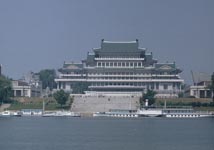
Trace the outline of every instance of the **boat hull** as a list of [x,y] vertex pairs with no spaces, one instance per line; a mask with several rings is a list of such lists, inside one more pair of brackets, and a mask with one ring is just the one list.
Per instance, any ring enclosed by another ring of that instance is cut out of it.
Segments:
[[208,118],[213,117],[214,117],[214,115],[210,114],[199,114],[195,113],[193,114],[168,114],[164,115],[165,117],[170,118],[205,118],[210,117]]

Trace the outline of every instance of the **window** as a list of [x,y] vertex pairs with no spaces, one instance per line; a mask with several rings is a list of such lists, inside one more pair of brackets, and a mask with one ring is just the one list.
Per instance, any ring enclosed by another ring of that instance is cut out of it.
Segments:
[[156,88],[158,91],[159,87],[159,83],[156,83]]
[[173,81],[173,88],[175,88],[175,83]]
[[168,85],[166,84],[162,85],[164,86],[164,90],[167,90],[168,89]]
[[154,83],[151,83],[151,89],[154,90]]
[[117,64],[118,63],[114,62],[114,66],[117,66]]
[[66,87],[66,84],[64,82],[63,84],[63,89],[67,88]]

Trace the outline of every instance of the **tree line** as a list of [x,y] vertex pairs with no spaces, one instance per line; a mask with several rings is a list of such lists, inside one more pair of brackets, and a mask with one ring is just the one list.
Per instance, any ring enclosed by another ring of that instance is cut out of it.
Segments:
[[11,80],[8,78],[2,75],[0,77],[0,97],[1,105],[4,101],[8,101],[9,99],[12,95],[12,87]]

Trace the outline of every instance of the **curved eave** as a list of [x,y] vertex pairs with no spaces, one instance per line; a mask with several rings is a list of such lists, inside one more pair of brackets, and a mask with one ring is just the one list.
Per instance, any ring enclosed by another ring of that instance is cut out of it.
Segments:
[[82,70],[82,68],[68,69],[70,68],[61,68],[57,70],[60,72],[64,72],[77,71]]
[[164,69],[156,68],[152,70],[154,71],[161,72],[165,72],[176,73],[177,74],[182,72],[182,70],[177,68],[173,69]]

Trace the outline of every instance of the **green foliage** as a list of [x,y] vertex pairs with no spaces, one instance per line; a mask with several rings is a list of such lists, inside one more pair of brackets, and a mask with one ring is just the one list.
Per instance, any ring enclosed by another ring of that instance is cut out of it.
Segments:
[[184,97],[184,93],[183,92],[179,92],[178,95],[179,98],[183,98]]
[[68,100],[69,96],[69,94],[65,92],[63,91],[65,90],[59,90],[61,91],[57,91],[57,92],[53,94],[54,99],[58,102],[57,103],[61,105],[61,108],[63,104],[64,106]]
[[209,88],[213,96],[212,99],[214,103],[214,71],[211,77],[211,84],[208,86],[208,90]]
[[41,83],[42,81],[42,88],[45,89],[48,87],[51,89],[49,90],[51,90],[56,87],[56,84],[54,80],[56,77],[56,73],[54,69],[44,69],[46,70],[42,70],[39,72],[39,76]]
[[[13,101],[10,106],[10,107],[6,109],[10,110],[14,110],[29,109],[41,109],[43,107],[43,103],[39,101],[35,101],[26,103],[19,102],[17,101]],[[45,110],[56,110],[61,109],[66,110],[70,110],[70,105],[63,105],[63,107],[56,102],[55,101],[51,102],[50,101],[46,103]]]
[[[214,103],[213,102],[207,103],[209,102],[176,102],[170,101],[172,102],[167,102],[167,106],[172,107],[176,107],[181,106],[181,107],[185,106],[200,107],[213,107],[214,105]],[[164,106],[164,102],[159,102],[160,106]]]
[[4,101],[7,100],[8,100],[8,99],[12,94],[12,85],[10,80],[3,76],[0,76],[0,100],[2,103],[4,99]]
[[140,98],[140,103],[142,107],[146,99],[148,99],[148,104],[150,105],[154,104],[156,99],[155,98],[156,92],[152,90],[148,89],[147,91],[148,92],[144,94],[143,97]]
[[75,82],[73,85],[73,92],[71,93],[78,94],[83,94],[85,90],[86,92],[88,89],[89,83],[83,82]]

